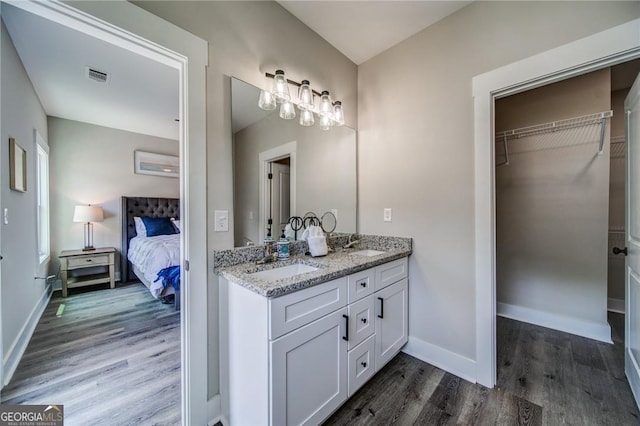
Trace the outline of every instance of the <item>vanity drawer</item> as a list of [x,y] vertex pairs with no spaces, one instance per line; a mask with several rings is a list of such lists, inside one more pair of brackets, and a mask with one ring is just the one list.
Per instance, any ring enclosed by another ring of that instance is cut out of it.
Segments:
[[366,382],[372,377],[375,371],[375,358],[374,353],[375,343],[374,345],[375,336],[370,336],[358,346],[348,352],[348,396],[350,397]]
[[269,339],[273,340],[289,332],[347,305],[347,276],[331,281],[269,300],[268,308],[270,321],[269,326]]
[[380,265],[375,268],[376,273],[375,282],[375,291],[382,289],[402,279],[407,278],[408,274],[408,259],[407,257],[384,264]]
[[374,289],[375,272],[375,268],[371,268],[348,276],[348,303],[352,303],[360,299],[373,293]]
[[370,295],[352,304],[348,304],[349,328],[349,332],[348,349],[351,350],[375,332],[375,318],[374,314],[375,310],[374,297]]
[[69,257],[67,261],[67,269],[85,268],[89,266],[95,266],[110,265],[110,256],[107,254],[98,254],[90,256],[85,255],[76,257]]

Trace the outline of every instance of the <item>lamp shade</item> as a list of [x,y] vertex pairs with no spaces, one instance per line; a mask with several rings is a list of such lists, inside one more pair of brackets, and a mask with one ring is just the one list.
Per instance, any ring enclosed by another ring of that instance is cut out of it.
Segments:
[[93,222],[102,222],[104,218],[103,211],[100,206],[82,205],[77,205],[74,211],[73,222],[86,222],[84,223]]

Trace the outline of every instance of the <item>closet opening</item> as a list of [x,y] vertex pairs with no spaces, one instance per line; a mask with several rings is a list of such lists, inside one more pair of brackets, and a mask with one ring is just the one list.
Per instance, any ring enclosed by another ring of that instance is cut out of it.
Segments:
[[[625,257],[619,250],[625,246],[626,149],[624,101],[640,69],[640,60],[637,59],[495,100],[495,144],[494,148],[496,289],[498,385],[505,374],[503,365],[513,354],[513,328],[504,324],[514,320],[599,341],[624,345],[625,279]],[[520,339],[544,339],[543,333],[520,333]]]

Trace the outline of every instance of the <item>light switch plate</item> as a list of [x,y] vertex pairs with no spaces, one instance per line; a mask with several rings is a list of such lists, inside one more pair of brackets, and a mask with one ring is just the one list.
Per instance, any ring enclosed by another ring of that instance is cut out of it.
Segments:
[[9,224],[8,212],[8,208],[4,208],[4,224],[7,225]]
[[391,222],[392,220],[392,209],[390,208],[384,208],[383,217],[384,222]]
[[214,210],[214,232],[226,232],[229,230],[228,217],[228,210]]

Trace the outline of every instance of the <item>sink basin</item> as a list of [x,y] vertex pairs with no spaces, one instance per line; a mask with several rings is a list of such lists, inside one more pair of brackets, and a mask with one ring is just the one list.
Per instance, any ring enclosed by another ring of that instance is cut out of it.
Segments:
[[298,263],[300,264],[293,264],[257,272],[250,274],[251,276],[268,281],[274,281],[286,278],[289,278],[294,276],[311,272],[318,270],[318,268],[304,264]]
[[368,256],[374,256],[386,253],[383,251],[374,250],[368,249],[363,249],[365,250],[361,250],[350,253],[351,255]]

